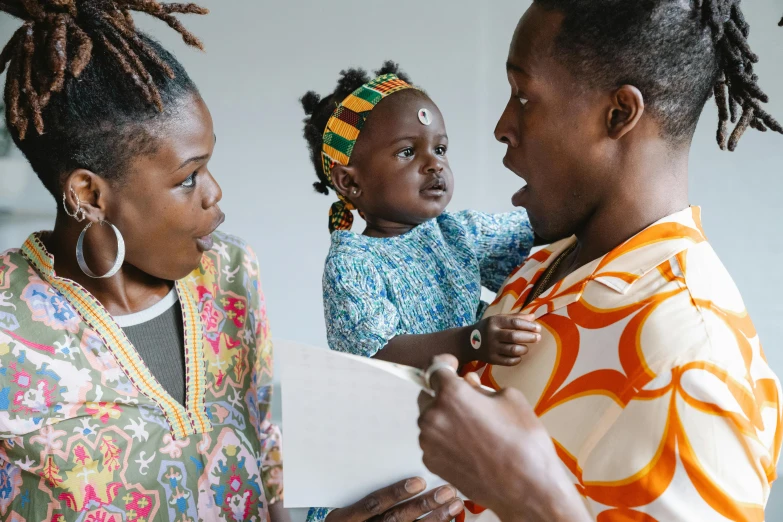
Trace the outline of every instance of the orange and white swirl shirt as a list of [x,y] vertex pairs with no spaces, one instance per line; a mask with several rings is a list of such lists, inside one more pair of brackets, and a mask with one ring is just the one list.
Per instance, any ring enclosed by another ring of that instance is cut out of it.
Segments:
[[[521,312],[534,313],[543,330],[541,339],[516,367],[476,366],[485,384],[494,388],[515,387],[524,393],[552,436],[557,452],[597,522],[762,521],[781,446],[781,386],[765,359],[759,339],[734,282],[707,241],[700,222],[700,208],[692,207],[660,220],[598,260],[584,266],[550,288],[526,308],[521,309],[535,282],[575,238],[565,239],[533,255],[510,276],[485,316]],[[490,511],[477,518],[491,518]]]

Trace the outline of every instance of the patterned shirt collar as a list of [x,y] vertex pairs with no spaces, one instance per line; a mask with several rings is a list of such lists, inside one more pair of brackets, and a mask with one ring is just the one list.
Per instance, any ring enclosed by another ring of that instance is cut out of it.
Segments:
[[[527,306],[525,311],[534,312],[538,316],[561,308],[578,300],[588,282],[595,281],[620,294],[627,294],[635,283],[670,259],[685,251],[690,247],[707,240],[701,224],[701,211],[699,207],[690,207],[659,220],[600,258],[581,267],[554,285]],[[534,254],[509,277],[491,309],[504,300],[512,298],[519,304],[525,301],[533,286],[560,254],[577,240],[573,236],[552,244]]]
[[21,248],[22,253],[38,272],[48,277],[55,277],[54,264],[54,257],[47,250],[42,241],[43,236],[52,232],[36,232],[31,234],[23,244]]

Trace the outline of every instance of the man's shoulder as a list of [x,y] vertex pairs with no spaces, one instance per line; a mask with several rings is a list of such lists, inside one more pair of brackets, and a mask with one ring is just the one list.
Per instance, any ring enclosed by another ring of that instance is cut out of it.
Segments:
[[651,364],[657,361],[664,366],[683,366],[695,361],[708,361],[743,373],[749,357],[760,356],[760,343],[755,329],[736,284],[708,242],[701,242],[683,251],[660,265],[647,279],[658,279],[646,288],[642,281],[640,292],[644,294],[635,296],[640,308],[627,328],[636,328],[637,334],[633,337],[641,352]]

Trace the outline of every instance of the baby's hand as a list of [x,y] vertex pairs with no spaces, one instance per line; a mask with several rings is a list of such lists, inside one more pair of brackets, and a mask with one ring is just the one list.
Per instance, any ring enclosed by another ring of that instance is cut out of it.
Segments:
[[524,356],[528,351],[528,345],[541,341],[541,326],[533,322],[536,316],[517,314],[493,316],[482,320],[476,325],[476,329],[471,333],[470,343],[474,350],[472,359],[496,365],[511,366],[519,364]]

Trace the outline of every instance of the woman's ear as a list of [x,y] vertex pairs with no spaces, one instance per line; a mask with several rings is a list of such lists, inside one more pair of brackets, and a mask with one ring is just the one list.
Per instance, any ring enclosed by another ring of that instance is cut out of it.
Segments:
[[91,171],[84,169],[76,169],[68,175],[63,186],[66,209],[70,215],[81,210],[82,215],[89,221],[98,222],[106,220],[108,195],[110,188],[107,181]]

